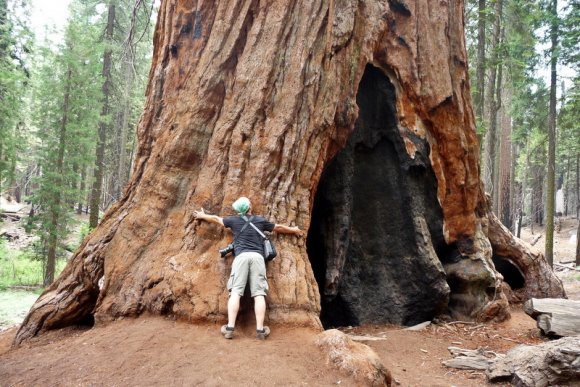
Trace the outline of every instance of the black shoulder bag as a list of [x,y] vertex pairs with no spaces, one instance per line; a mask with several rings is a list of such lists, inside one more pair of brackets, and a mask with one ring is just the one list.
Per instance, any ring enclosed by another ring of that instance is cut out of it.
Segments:
[[247,221],[259,234],[264,240],[263,243],[263,256],[265,260],[265,262],[268,262],[272,260],[277,256],[277,252],[273,243],[270,239],[251,222],[251,218],[249,221],[244,215],[243,219]]

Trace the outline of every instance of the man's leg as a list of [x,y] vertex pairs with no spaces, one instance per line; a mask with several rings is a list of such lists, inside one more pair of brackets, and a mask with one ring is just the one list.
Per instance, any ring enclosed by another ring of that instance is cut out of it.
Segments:
[[254,299],[254,306],[256,319],[257,335],[258,338],[264,340],[270,333],[269,327],[264,327],[264,322],[266,310],[266,304],[265,297],[268,291],[268,287],[265,264],[262,254],[256,253],[252,255],[252,261],[250,268],[249,278],[251,294]]
[[229,339],[233,338],[233,333],[240,304],[240,299],[244,292],[247,280],[249,268],[249,264],[246,256],[242,253],[237,257],[234,260],[230,277],[227,287],[230,293],[228,301],[228,324],[221,327],[221,332],[225,338]]
[[[230,295],[228,302],[228,326],[233,328],[235,325],[236,320],[240,305],[240,295],[234,292],[233,291]],[[263,322],[263,317],[262,320]]]
[[264,327],[264,321],[266,309],[266,305],[265,298],[264,296],[255,296],[254,299],[254,304],[256,320],[256,324],[257,330],[262,330]]

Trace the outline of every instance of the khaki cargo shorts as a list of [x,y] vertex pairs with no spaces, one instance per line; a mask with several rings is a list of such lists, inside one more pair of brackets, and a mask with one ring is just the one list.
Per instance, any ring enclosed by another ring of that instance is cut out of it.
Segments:
[[259,296],[266,296],[268,289],[268,285],[266,275],[266,269],[264,259],[261,254],[254,252],[245,252],[240,254],[234,259],[230,276],[227,285],[228,291],[238,294],[240,297],[243,296],[246,284],[249,280],[250,289],[252,297]]

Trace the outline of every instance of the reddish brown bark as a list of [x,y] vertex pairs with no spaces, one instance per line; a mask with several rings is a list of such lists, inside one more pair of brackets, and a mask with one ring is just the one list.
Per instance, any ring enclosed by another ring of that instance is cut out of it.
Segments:
[[[255,1],[206,1],[166,0],[161,3],[145,111],[138,129],[139,145],[133,174],[122,199],[105,216],[101,224],[85,241],[57,282],[39,298],[17,335],[17,343],[41,330],[78,322],[79,318],[94,315],[98,321],[144,313],[167,314],[192,321],[222,319],[226,311],[227,293],[225,285],[230,262],[218,259],[217,250],[230,242],[230,237],[211,224],[194,222],[192,211],[202,206],[211,213],[228,214],[231,203],[242,193],[252,199],[256,211],[283,223],[309,228],[314,197],[324,166],[343,147],[354,127],[358,112],[356,98],[358,86],[368,63],[381,70],[396,89],[397,128],[410,159],[417,153],[415,138],[424,139],[430,146],[429,158],[437,180],[437,197],[443,213],[442,233],[447,244],[457,245],[462,256],[481,263],[484,282],[496,286],[489,245],[471,242],[484,234],[475,211],[479,198],[478,150],[468,84],[465,44],[463,34],[463,1],[433,2],[392,0],[386,1],[273,2],[266,4]],[[280,256],[268,269],[270,286],[268,318],[271,322],[319,326],[320,296],[303,240],[281,235],[276,240]],[[495,302],[490,296],[474,294],[471,317]]]

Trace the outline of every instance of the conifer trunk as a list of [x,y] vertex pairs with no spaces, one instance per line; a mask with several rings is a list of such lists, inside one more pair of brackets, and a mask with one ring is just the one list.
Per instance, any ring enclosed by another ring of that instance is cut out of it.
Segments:
[[576,230],[576,267],[580,266],[580,222],[578,222],[578,230]]
[[551,15],[554,19],[551,28],[551,70],[550,93],[549,119],[548,126],[548,157],[546,183],[546,224],[545,255],[551,267],[553,265],[553,247],[555,204],[555,160],[556,138],[556,108],[557,66],[558,56],[557,52],[558,40],[558,23],[557,19],[558,15],[557,0],[552,0],[551,9]]
[[[4,61],[7,55],[7,38],[9,30],[7,23],[7,0],[0,0],[0,60]],[[5,160],[4,138],[0,139],[0,194],[3,190],[2,184],[6,161]],[[0,102],[5,100],[4,94],[5,95],[4,85],[0,84]],[[0,117],[0,134],[4,137],[4,132],[6,130],[3,125],[4,117]]]
[[116,200],[120,199],[122,189],[127,181],[127,154],[126,150],[127,142],[128,122],[131,111],[130,92],[134,84],[133,80],[134,76],[130,65],[125,63],[123,67],[124,71],[125,81],[123,93],[123,106],[119,114],[117,125],[117,137],[118,160],[117,167],[113,173],[113,199]]
[[478,24],[477,47],[476,79],[476,92],[474,104],[476,117],[479,122],[483,122],[484,118],[484,105],[485,75],[486,57],[485,53],[486,39],[486,0],[478,0]]
[[[267,323],[320,326],[320,312],[343,315],[355,322],[410,322],[448,311],[455,316],[473,319],[506,318],[507,304],[492,259],[492,243],[500,243],[506,231],[498,228],[491,241],[486,235],[488,220],[479,172],[477,139],[468,83],[462,0],[432,2],[395,0],[373,1],[318,1],[288,2],[163,0],[160,9],[145,110],[138,129],[139,143],[131,179],[121,200],[109,210],[97,228],[85,240],[57,282],[38,299],[16,336],[16,344],[45,330],[94,319],[98,322],[146,313],[168,315],[191,321],[223,321],[227,311],[226,282],[232,260],[219,259],[218,250],[230,242],[232,237],[212,224],[195,222],[191,212],[202,207],[212,214],[229,215],[231,203],[240,195],[251,197],[254,211],[283,224],[296,225],[311,232],[306,242],[287,235],[275,238],[280,257],[268,266],[269,293]],[[560,294],[561,287],[551,276],[540,277],[550,295]],[[427,298],[434,300],[427,313],[413,308]],[[339,239],[342,224],[353,224],[347,239]],[[524,252],[518,256],[533,269],[535,260]],[[327,238],[314,238],[326,226],[333,227]],[[325,208],[335,211],[330,219],[316,214]],[[342,270],[332,251],[338,251],[345,260]],[[338,278],[338,292],[332,296],[332,278]],[[337,206],[324,206],[325,192]],[[366,308],[360,303],[376,289]],[[395,245],[397,254],[382,255]],[[524,289],[543,294],[543,288]],[[241,320],[252,318],[242,313]]]
[[[98,134],[94,174],[94,179],[91,193],[89,223],[90,228],[94,228],[98,225],[100,204],[102,199],[105,156],[106,136],[107,133],[110,108],[109,103],[110,90],[112,86],[112,77],[111,73],[112,59],[112,48],[106,47],[103,57],[103,74],[104,82],[102,87],[103,97],[103,103],[101,115],[101,119],[98,126]],[[108,45],[112,40],[115,21],[115,3],[111,0],[108,5],[108,19],[105,39]]]
[[81,169],[79,181],[80,179],[79,185],[80,183],[80,185],[78,201],[76,204],[76,212],[78,215],[82,214],[83,207],[85,196],[86,198],[86,168],[84,165]]
[[505,102],[502,104],[501,115],[501,127],[497,167],[498,165],[498,214],[503,224],[509,229],[513,229],[513,205],[512,201],[513,195],[513,172],[512,147],[511,136],[512,126],[510,112],[505,108],[509,103],[511,93],[506,90],[502,94]]
[[498,151],[497,147],[498,133],[498,112],[501,106],[502,72],[502,66],[499,60],[499,46],[501,39],[501,28],[503,8],[503,0],[497,0],[495,5],[492,44],[490,50],[492,53],[492,60],[488,87],[487,100],[489,108],[488,125],[488,129],[485,136],[485,141],[483,161],[483,169],[486,191],[490,193],[492,198],[492,207],[495,213],[498,213],[498,194],[497,157]]
[[[50,224],[48,232],[47,249],[47,258],[45,274],[43,283],[46,287],[54,282],[58,238],[59,226],[59,222],[61,214],[61,194],[56,189],[50,202]],[[55,178],[59,180],[55,184],[56,187],[65,187],[60,180],[63,179],[63,171],[67,129],[69,111],[69,104],[72,72],[70,68],[67,71],[61,125],[59,133],[59,141],[58,154],[56,162],[56,173]]]
[[564,185],[563,190],[564,188],[564,211],[563,215],[568,217],[569,202],[569,198],[570,192],[569,188],[570,184],[570,175],[571,171],[570,166],[571,164],[570,159],[571,161],[571,157],[569,154],[566,158],[566,171],[565,176],[566,176]]
[[579,152],[576,156],[576,182],[575,186],[576,196],[575,194],[576,200],[576,205],[575,210],[577,219],[580,219],[580,154]]

